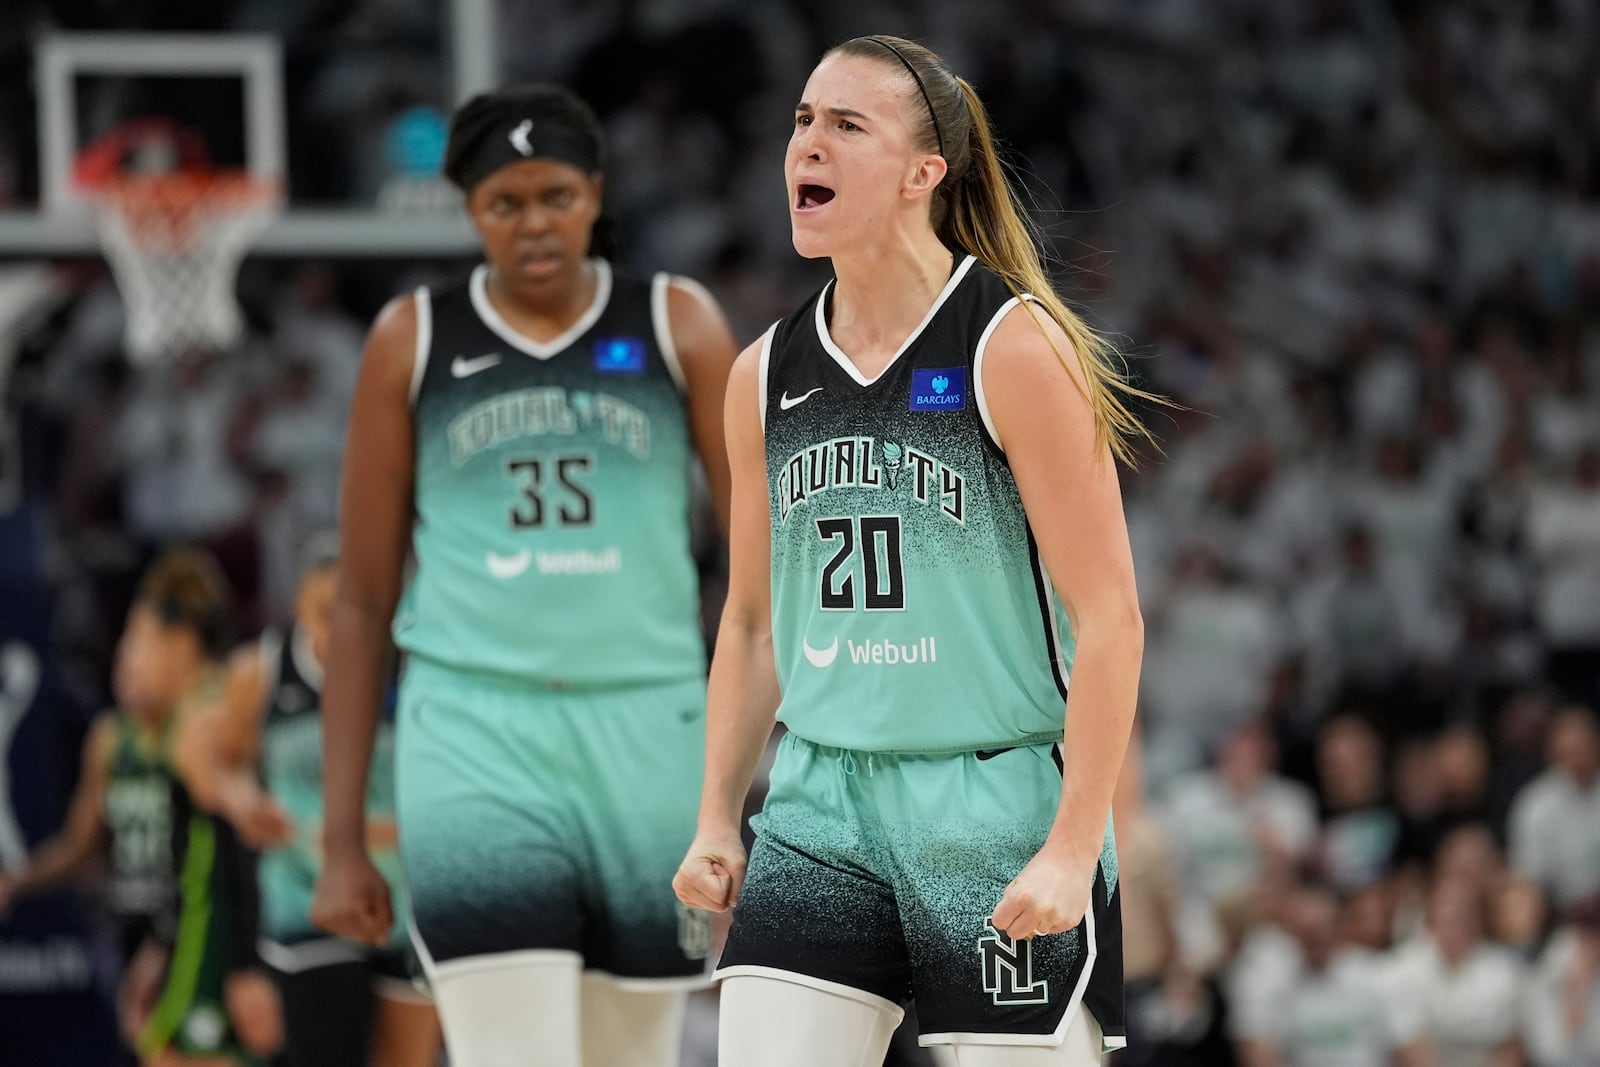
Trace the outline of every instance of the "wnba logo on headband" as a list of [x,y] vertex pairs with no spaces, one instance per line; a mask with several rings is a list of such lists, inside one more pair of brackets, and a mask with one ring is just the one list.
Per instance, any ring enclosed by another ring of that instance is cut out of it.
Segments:
[[466,191],[499,168],[533,159],[545,159],[569,163],[591,174],[600,169],[600,147],[592,137],[561,122],[537,117],[520,117],[512,116],[495,123],[479,133],[475,139],[461,146],[445,175]]
[[529,134],[533,127],[533,120],[525,119],[508,134],[511,145],[524,157],[530,157],[534,155],[534,148],[529,139]]

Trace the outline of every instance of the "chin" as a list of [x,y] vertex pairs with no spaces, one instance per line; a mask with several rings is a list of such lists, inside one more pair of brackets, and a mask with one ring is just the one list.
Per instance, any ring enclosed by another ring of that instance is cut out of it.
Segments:
[[829,258],[838,252],[838,243],[831,234],[822,233],[811,227],[804,227],[792,224],[792,243],[797,254],[806,259],[816,259]]

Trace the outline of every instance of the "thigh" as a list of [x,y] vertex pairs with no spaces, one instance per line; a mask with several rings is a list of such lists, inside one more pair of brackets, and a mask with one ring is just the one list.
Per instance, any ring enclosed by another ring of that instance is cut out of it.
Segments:
[[621,980],[625,988],[641,991],[705,983],[710,945],[709,915],[682,908],[672,889],[671,882],[694,833],[704,761],[704,684],[696,682],[572,698],[564,702],[565,719],[570,723],[573,772],[566,785],[582,843],[584,934],[582,949],[587,967]]
[[757,833],[727,943],[716,974],[721,977],[744,975],[781,977],[827,991],[862,996],[896,1014],[911,995],[911,966],[894,894],[885,880],[875,873],[859,823],[854,785],[827,750],[807,745],[789,736],[781,744],[766,805],[755,821]]
[[274,968],[272,972],[278,990],[283,1013],[285,1044],[279,1059],[280,1067],[318,1067],[329,1064],[365,1064],[372,1030],[374,999],[370,974],[366,962],[358,958],[291,972]]
[[441,1026],[432,999],[413,994],[392,996],[390,987],[380,986],[376,1002],[370,1057],[371,1067],[435,1067],[443,1044]]
[[521,721],[543,710],[508,694],[462,690],[451,694],[434,687],[403,690],[396,756],[396,795],[401,847],[418,950],[431,965],[484,955],[529,951],[578,951],[580,940],[579,875],[569,818],[559,794],[549,789],[548,757]]
[[898,1009],[871,1003],[841,992],[832,992],[782,979],[746,975],[729,979],[722,985],[719,1014],[719,1063],[744,1067],[877,1067],[882,1064],[901,1013]]
[[1087,915],[1074,931],[1016,942],[988,926],[989,917],[1010,882],[1042,846],[1059,805],[1061,777],[1053,746],[1028,746],[978,759],[974,753],[936,759],[899,759],[881,781],[878,814],[886,827],[911,828],[885,834],[893,853],[892,882],[911,957],[921,1036],[925,1042],[959,1044],[992,1038],[1003,1044],[1058,1045],[1069,1031],[1081,1004],[1088,1006],[1112,1048],[1122,1043],[1122,977],[1119,899],[1116,895],[1115,856],[1109,823]]
[[580,1026],[582,1059],[586,1067],[675,1067],[679,1060],[687,998],[687,994],[679,992],[637,992],[621,988],[611,978],[591,973],[583,978],[580,994]]

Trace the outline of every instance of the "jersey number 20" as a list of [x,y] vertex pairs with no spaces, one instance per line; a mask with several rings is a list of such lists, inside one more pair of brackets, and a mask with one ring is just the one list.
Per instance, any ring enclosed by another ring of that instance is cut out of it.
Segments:
[[867,611],[898,611],[906,608],[901,543],[901,520],[898,515],[884,516],[838,517],[816,519],[816,525],[820,538],[839,542],[834,555],[822,568],[820,584],[820,605],[825,611],[853,611],[857,607],[855,570],[853,562],[856,546],[860,543],[864,577],[862,604]]

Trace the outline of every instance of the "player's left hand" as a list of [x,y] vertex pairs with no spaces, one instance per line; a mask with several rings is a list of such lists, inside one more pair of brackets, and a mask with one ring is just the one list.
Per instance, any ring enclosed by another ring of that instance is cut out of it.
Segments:
[[1077,926],[1088,909],[1099,855],[1097,851],[1087,858],[1078,858],[1060,846],[1047,843],[1009,884],[990,918],[991,927],[1016,940],[1065,932]]

